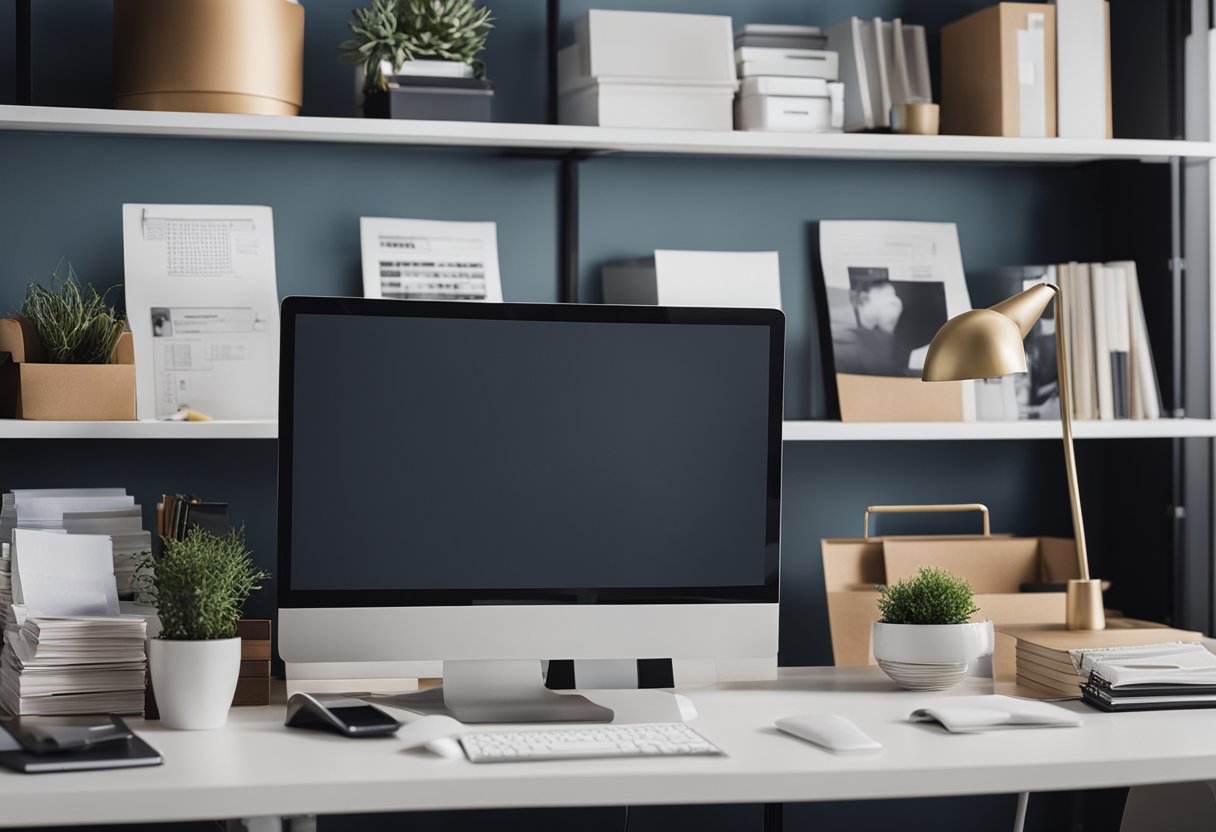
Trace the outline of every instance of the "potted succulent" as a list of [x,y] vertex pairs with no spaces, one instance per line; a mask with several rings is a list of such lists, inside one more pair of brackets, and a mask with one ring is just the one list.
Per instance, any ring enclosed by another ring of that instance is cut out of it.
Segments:
[[134,355],[130,332],[125,331],[125,319],[91,286],[82,286],[68,260],[61,259],[48,287],[30,282],[19,314],[0,320],[0,417],[51,420],[130,420],[135,418],[135,384]]
[[913,576],[890,586],[879,587],[880,597],[876,602],[883,617],[872,625],[872,652],[878,664],[890,678],[903,687],[918,690],[939,690],[953,686],[965,677],[971,664],[982,656],[991,654],[994,640],[992,621],[973,622],[969,619],[978,611],[971,586],[966,582],[941,569],[923,567]]
[[241,641],[236,632],[244,601],[269,575],[253,565],[241,531],[233,529],[222,538],[194,526],[180,539],[164,538],[161,556],[144,555],[137,560],[136,583],[141,598],[157,607],[161,628],[159,636],[148,641],[148,660],[153,689],[162,722],[170,728],[207,729],[224,726],[237,684],[241,660]]
[[491,121],[493,84],[484,78],[484,65],[477,57],[484,47],[493,23],[490,10],[477,4],[476,0],[372,0],[370,7],[355,9],[349,26],[352,37],[339,47],[345,60],[357,64],[362,75],[363,112],[366,117],[477,121]]

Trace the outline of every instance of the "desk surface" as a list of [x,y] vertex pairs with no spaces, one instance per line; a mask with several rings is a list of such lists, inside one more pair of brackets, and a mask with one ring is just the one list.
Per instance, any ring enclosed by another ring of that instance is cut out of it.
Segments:
[[[1056,790],[1216,779],[1216,709],[1104,715],[1077,702],[1066,705],[1083,714],[1084,727],[957,735],[904,721],[912,709],[945,696],[991,692],[991,683],[973,679],[951,692],[926,694],[898,690],[877,668],[785,668],[776,682],[726,685],[687,691],[700,713],[692,725],[729,754],[724,758],[647,758],[478,765],[438,758],[425,751],[403,751],[395,739],[350,740],[334,735],[284,729],[282,705],[233,709],[226,728],[203,732],[174,731],[136,720],[130,723],[164,754],[165,764],[157,768],[29,776],[0,771],[0,825],[13,826],[450,809],[619,805],[788,802]],[[850,717],[886,747],[879,755],[837,756],[774,730],[777,717],[831,711]]]

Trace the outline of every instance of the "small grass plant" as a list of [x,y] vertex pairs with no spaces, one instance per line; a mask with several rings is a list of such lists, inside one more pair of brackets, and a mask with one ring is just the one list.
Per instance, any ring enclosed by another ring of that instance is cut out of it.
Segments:
[[881,623],[894,624],[944,625],[965,623],[980,609],[975,605],[973,590],[969,583],[941,569],[922,566],[915,575],[892,585],[879,587],[880,595],[877,605],[882,615]]
[[380,70],[382,62],[389,62],[396,73],[406,61],[418,59],[437,59],[471,64],[477,78],[484,76],[484,65],[475,57],[483,50],[490,31],[494,28],[491,11],[473,0],[372,0],[371,5],[353,10],[353,18],[348,24],[352,37],[339,46],[343,58],[351,63],[363,65],[365,72],[364,92],[369,94],[388,90],[388,81]]
[[106,301],[106,294],[99,294],[91,285],[82,287],[70,263],[62,258],[53,274],[50,288],[31,282],[27,288],[20,312],[33,326],[51,363],[74,364],[105,364],[109,362],[115,347],[125,328],[125,320]]
[[231,529],[227,535],[220,537],[193,526],[182,539],[163,539],[163,551],[158,558],[146,552],[136,558],[135,586],[140,599],[157,607],[162,628],[160,638],[170,640],[214,640],[234,637],[244,601],[269,577],[269,573],[254,567],[241,530]]

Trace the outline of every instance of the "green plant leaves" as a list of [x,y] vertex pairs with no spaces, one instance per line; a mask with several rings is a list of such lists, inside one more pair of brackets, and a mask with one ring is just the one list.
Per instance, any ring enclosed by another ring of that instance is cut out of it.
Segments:
[[431,58],[472,64],[478,78],[484,74],[484,65],[475,58],[484,48],[489,33],[494,27],[490,9],[476,5],[476,0],[372,0],[371,6],[352,10],[353,19],[348,25],[353,37],[341,44],[340,50],[345,61],[364,65],[366,77],[364,89],[367,93],[387,90],[388,82],[379,67],[384,60],[390,62],[395,72],[408,60]]
[[242,530],[233,529],[225,536],[219,537],[193,526],[182,540],[162,538],[163,550],[158,558],[146,552],[136,556],[136,569],[133,583],[138,598],[157,607],[162,629],[161,638],[175,640],[203,640],[233,638],[244,601],[270,574],[254,567],[246,547]]
[[974,604],[973,591],[969,583],[937,568],[921,567],[915,575],[891,586],[879,586],[880,597],[876,603],[882,615],[882,622],[890,624],[963,624],[980,609]]
[[59,263],[52,277],[53,288],[49,289],[32,282],[28,286],[20,313],[32,323],[51,363],[80,364],[105,364],[109,362],[115,347],[125,328],[125,322],[115,309],[106,305],[105,295],[99,295],[92,285],[82,288],[70,263],[64,257]]

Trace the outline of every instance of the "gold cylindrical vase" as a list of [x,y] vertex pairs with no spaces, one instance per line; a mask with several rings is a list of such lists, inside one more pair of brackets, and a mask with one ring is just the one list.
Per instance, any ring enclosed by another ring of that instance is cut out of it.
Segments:
[[114,107],[121,109],[288,115],[299,115],[303,93],[304,8],[288,0],[114,0],[113,71]]

